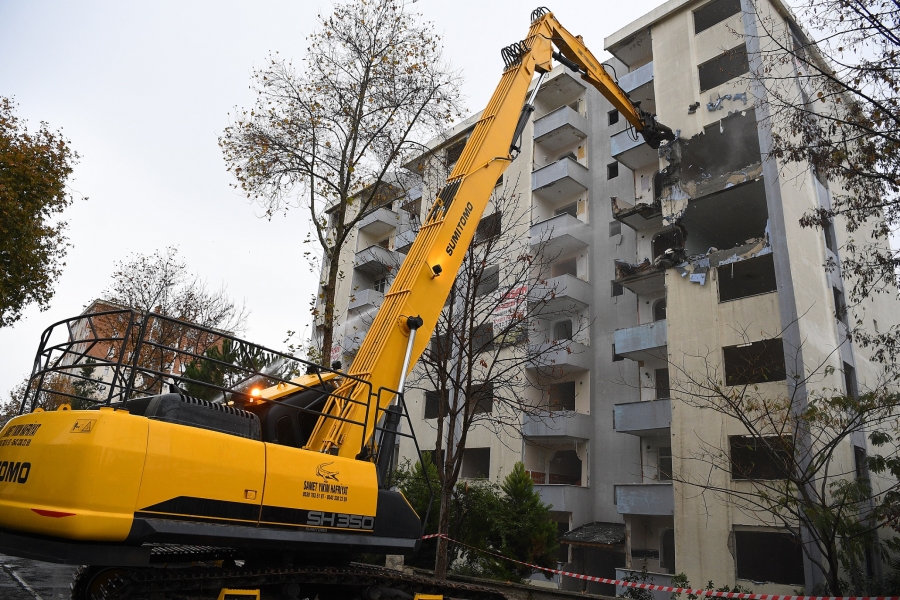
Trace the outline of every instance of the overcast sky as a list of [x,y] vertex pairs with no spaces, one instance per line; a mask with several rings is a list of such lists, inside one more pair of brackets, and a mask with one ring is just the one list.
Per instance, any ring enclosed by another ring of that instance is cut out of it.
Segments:
[[[299,61],[304,53],[306,36],[316,28],[316,14],[331,11],[330,1],[178,2],[55,2],[0,0],[0,95],[13,96],[19,104],[18,113],[34,128],[41,119],[62,130],[82,157],[70,185],[79,199],[66,213],[72,247],[49,311],[42,313],[32,307],[15,327],[0,329],[0,393],[5,401],[7,391],[29,374],[41,331],[53,322],[73,316],[107,287],[115,263],[133,253],[149,253],[175,244],[190,268],[216,287],[224,283],[232,296],[246,301],[251,313],[245,338],[280,350],[287,330],[309,331],[309,302],[317,281],[302,257],[306,215],[298,211],[269,220],[260,218],[261,210],[234,191],[216,141],[235,107],[251,107],[250,74],[272,50]],[[421,0],[415,5],[443,36],[446,56],[463,76],[467,105],[472,112],[483,109],[502,73],[501,48],[526,36],[532,4],[514,1]],[[637,0],[625,3],[555,0],[550,8],[571,32],[582,35],[595,54],[604,57],[602,39],[657,6],[660,0]]]

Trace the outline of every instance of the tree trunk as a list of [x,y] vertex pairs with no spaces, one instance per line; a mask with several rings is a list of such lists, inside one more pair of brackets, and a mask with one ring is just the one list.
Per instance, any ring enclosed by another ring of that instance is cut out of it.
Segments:
[[334,311],[336,290],[339,267],[339,261],[336,255],[329,263],[328,276],[327,282],[323,287],[323,301],[324,307],[322,341],[320,364],[326,367],[331,367],[331,352],[333,345],[334,317]]
[[[449,520],[453,486],[446,476],[440,490],[440,507],[438,533],[447,535],[449,531]],[[449,544],[447,540],[443,538],[437,538],[438,540],[434,571],[434,577],[438,579],[445,579],[449,565]]]
[[843,592],[843,587],[840,578],[840,569],[836,555],[836,553],[830,553],[828,559],[829,571],[826,576],[831,594],[835,596],[841,596]]

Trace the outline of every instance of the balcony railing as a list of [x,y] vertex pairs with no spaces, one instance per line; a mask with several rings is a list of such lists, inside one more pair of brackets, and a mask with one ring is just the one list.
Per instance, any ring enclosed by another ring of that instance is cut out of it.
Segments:
[[581,513],[585,508],[589,507],[591,502],[590,489],[586,487],[572,485],[558,484],[536,484],[535,488],[538,492],[543,503],[548,504],[552,504],[554,511],[574,513]]
[[559,276],[538,282],[530,288],[528,297],[529,303],[533,305],[533,315],[545,315],[565,313],[569,314],[580,311],[590,305],[592,294],[592,288],[588,283],[569,274]]
[[589,188],[590,178],[588,169],[576,161],[569,158],[563,158],[532,173],[532,191],[537,196],[551,202],[561,202],[585,191]]
[[[629,94],[642,87],[652,83],[654,78],[654,70],[652,61],[628,73],[624,74],[619,78],[617,83],[622,90]],[[642,105],[643,110],[648,109]]]
[[556,257],[588,246],[591,239],[591,230],[588,224],[567,213],[564,213],[534,224],[530,229],[530,237],[532,247],[540,246],[541,253],[551,260]]
[[623,514],[670,516],[674,514],[674,492],[672,482],[663,483],[615,484],[615,496],[617,512]]
[[359,312],[373,309],[381,305],[383,298],[383,293],[372,289],[363,289],[356,292],[351,296],[348,308],[348,312]]
[[614,335],[615,349],[616,354],[634,360],[645,360],[653,358],[666,358],[667,328],[665,319],[629,328],[616,330]]
[[407,254],[417,235],[415,230],[408,229],[397,234],[394,239],[394,246],[397,251],[403,254]]
[[586,440],[591,438],[593,423],[591,416],[575,412],[561,412],[530,414],[526,414],[523,423],[523,435],[527,438],[540,438],[541,443],[551,443],[578,440]]
[[577,372],[582,372],[590,369],[592,362],[591,348],[574,341],[569,341],[562,344],[558,342],[550,342],[539,344],[529,344],[529,355],[536,358],[529,368],[536,369],[555,376],[562,376]]
[[354,268],[371,274],[380,276],[390,272],[397,268],[401,263],[403,256],[396,252],[390,250],[381,246],[374,245],[366,248],[355,255]]
[[385,234],[396,228],[399,224],[399,215],[392,210],[383,207],[377,209],[359,221],[358,227],[360,231],[364,232],[371,235],[380,236]]
[[666,434],[671,426],[672,410],[670,399],[659,399],[661,400],[615,404],[614,409],[614,429],[618,432],[641,436],[656,436]]
[[546,150],[555,151],[587,138],[588,127],[587,120],[580,114],[568,106],[563,106],[534,121],[534,142],[541,144]]
[[658,165],[659,160],[657,151],[648,146],[642,136],[631,128],[629,128],[611,136],[611,156],[633,171],[651,165]]
[[622,89],[626,91],[633,102],[640,102],[640,108],[652,114],[656,114],[656,109],[654,83],[654,67],[652,61],[630,72],[623,75],[618,79],[618,83]]

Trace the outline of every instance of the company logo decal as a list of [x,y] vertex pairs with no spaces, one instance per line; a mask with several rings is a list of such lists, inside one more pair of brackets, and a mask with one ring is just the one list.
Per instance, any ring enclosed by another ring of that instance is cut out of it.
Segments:
[[26,483],[31,471],[31,462],[22,462],[2,461],[0,464],[0,482],[8,482],[22,484]]
[[338,482],[337,476],[339,472],[326,469],[329,466],[333,464],[333,461],[331,462],[319,464],[316,470],[317,476],[322,477],[325,482],[331,481]]
[[30,446],[31,439],[42,425],[38,423],[31,423],[11,426],[3,432],[2,439],[0,439],[0,447],[5,446]]

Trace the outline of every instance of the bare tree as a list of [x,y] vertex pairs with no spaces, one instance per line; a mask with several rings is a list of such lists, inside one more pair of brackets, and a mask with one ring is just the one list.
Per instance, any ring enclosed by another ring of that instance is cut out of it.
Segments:
[[[672,478],[708,497],[711,504],[723,502],[762,525],[779,528],[825,576],[830,594],[839,596],[848,590],[841,574],[850,574],[857,591],[866,587],[860,564],[877,558],[877,554],[865,555],[877,547],[878,531],[892,521],[900,483],[900,460],[893,449],[892,438],[900,411],[900,396],[890,381],[883,381],[861,393],[828,388],[824,383],[835,374],[828,355],[805,374],[786,373],[780,335],[751,344],[744,331],[746,343],[736,347],[730,364],[724,368],[713,351],[686,355],[669,363],[675,374],[672,385],[673,394],[690,409],[710,410],[722,417],[721,428],[697,428],[695,449],[677,458]],[[852,436],[868,435],[874,454],[853,456]],[[736,430],[728,425],[737,423],[742,433],[728,436],[723,432]],[[780,384],[787,379],[794,379],[794,385]]]
[[309,37],[308,53],[300,70],[279,56],[271,56],[267,66],[253,73],[257,102],[254,109],[239,112],[220,140],[225,159],[244,194],[259,201],[269,215],[295,207],[307,209],[312,229],[310,237],[320,249],[324,276],[317,311],[321,311],[321,360],[327,360],[333,344],[335,292],[341,276],[340,253],[361,219],[397,196],[403,180],[393,176],[403,155],[417,146],[417,141],[435,136],[460,114],[459,78],[442,60],[440,40],[429,23],[423,23],[419,14],[411,12],[407,0],[351,0],[335,6],[332,15],[320,19],[318,30]]
[[[521,433],[525,415],[540,419],[554,416],[546,386],[562,376],[557,358],[572,351],[572,340],[581,338],[589,323],[572,304],[557,299],[564,291],[559,284],[549,282],[551,263],[559,256],[547,246],[547,239],[529,240],[527,233],[531,224],[531,212],[519,195],[510,192],[517,186],[498,187],[479,226],[433,334],[430,349],[424,353],[408,385],[437,400],[435,463],[439,482],[439,532],[449,533],[453,492],[460,477],[468,434],[479,426],[498,434]],[[435,569],[436,576],[445,577],[449,562],[447,541],[439,538]],[[550,331],[548,319],[569,319],[570,326],[559,336]]]
[[[218,336],[200,332],[194,325],[231,334],[241,332],[245,326],[249,309],[229,297],[224,286],[212,291],[204,280],[190,272],[173,246],[149,255],[137,254],[117,263],[110,286],[103,294],[104,299],[95,303],[95,310],[108,310],[112,308],[133,308],[143,315],[154,313],[169,319],[151,319],[144,324],[144,337],[154,343],[143,345],[134,365],[163,373],[172,371],[176,357],[172,348],[187,350],[199,356],[221,341]],[[127,324],[114,321],[131,318],[120,312],[106,319],[102,326],[110,330],[104,333],[114,338],[123,335]],[[128,338],[123,352],[137,341]],[[156,381],[151,384],[159,388],[162,382]]]

